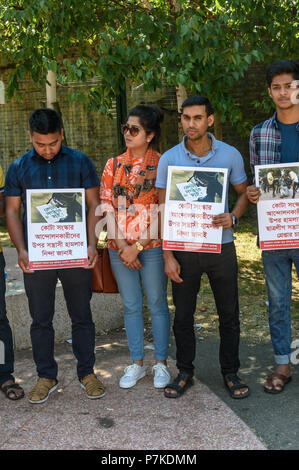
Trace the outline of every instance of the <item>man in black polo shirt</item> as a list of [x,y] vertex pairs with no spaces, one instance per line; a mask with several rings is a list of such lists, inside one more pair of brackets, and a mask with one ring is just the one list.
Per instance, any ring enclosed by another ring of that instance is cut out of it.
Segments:
[[[7,172],[5,187],[7,227],[11,238],[18,252],[18,263],[24,274],[25,289],[29,303],[29,309],[33,320],[30,329],[33,353],[39,379],[29,395],[29,402],[42,404],[57,387],[57,364],[54,358],[54,331],[52,323],[55,304],[55,292],[57,280],[61,280],[68,310],[72,323],[72,340],[73,352],[78,362],[77,372],[81,385],[86,391],[88,398],[99,398],[105,395],[104,387],[94,374],[95,352],[95,330],[90,307],[90,301],[92,293],[91,281],[92,271],[97,259],[95,227],[97,220],[95,210],[99,203],[99,182],[94,165],[88,157],[82,153],[62,145],[63,133],[60,116],[52,109],[39,109],[32,113],[29,121],[30,129],[30,138],[34,148],[22,156],[11,164]],[[31,271],[29,267],[27,245],[27,225],[26,190],[31,189],[62,189],[65,188],[84,188],[87,208],[88,252],[89,268],[73,268]],[[22,204],[24,208],[23,222],[19,217]]]

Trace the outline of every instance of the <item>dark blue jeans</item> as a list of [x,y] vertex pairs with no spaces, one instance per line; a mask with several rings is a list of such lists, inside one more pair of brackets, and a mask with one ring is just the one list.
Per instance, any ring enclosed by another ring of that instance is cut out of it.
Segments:
[[4,257],[2,251],[0,254],[0,329],[1,353],[4,348],[4,362],[2,359],[2,354],[0,354],[0,386],[5,382],[9,380],[13,380],[14,362],[13,340],[11,328],[8,321],[6,313],[5,293],[6,289],[5,278],[5,262]]
[[292,337],[291,328],[291,316],[290,312],[292,292],[292,267],[295,266],[298,278],[299,276],[299,249],[283,249],[279,250],[266,250],[262,252],[262,256],[269,302],[269,323],[271,338],[274,350],[276,364],[287,364],[290,362]]
[[236,373],[240,367],[239,356],[239,338],[240,334],[238,292],[238,269],[234,243],[222,244],[222,250],[221,254],[189,252],[173,252],[181,267],[181,273],[182,283],[172,282],[174,304],[176,309],[173,328],[176,342],[177,351],[176,356],[178,369],[193,377],[194,369],[193,362],[195,358],[196,348],[196,342],[194,330],[194,314],[196,309],[197,295],[200,289],[201,279],[203,273],[207,274],[214,297],[219,318],[220,347],[219,357],[222,374]]
[[28,297],[30,313],[33,321],[30,330],[34,360],[36,364],[38,377],[53,379],[57,377],[58,367],[54,357],[54,329],[52,323],[55,306],[55,292],[58,279],[61,281],[69,315],[72,323],[72,344],[73,352],[77,360],[77,372],[79,380],[93,372],[95,357],[95,328],[90,307],[90,301],[92,294],[91,278],[93,274],[91,270],[80,268],[68,268],[57,270],[38,270],[31,274],[24,273],[25,290]]

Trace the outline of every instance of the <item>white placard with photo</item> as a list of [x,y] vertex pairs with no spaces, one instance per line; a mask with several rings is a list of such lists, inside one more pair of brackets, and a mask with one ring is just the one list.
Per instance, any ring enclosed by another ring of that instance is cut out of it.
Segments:
[[225,208],[225,200],[227,189],[227,169],[195,167],[169,166],[168,171],[163,230],[163,249],[167,250],[184,251],[214,252],[221,253],[222,231],[222,227],[215,227],[212,223],[213,216],[223,213]]
[[257,207],[258,215],[259,239],[259,245],[262,250],[286,249],[299,247],[299,163],[288,163],[286,164],[264,165],[257,165],[255,168],[255,176],[256,186],[260,188],[261,194]]
[[29,268],[33,270],[69,268],[88,266],[86,222],[85,207],[85,190],[81,188],[77,189],[35,189],[26,191],[27,209],[28,246],[29,262]]

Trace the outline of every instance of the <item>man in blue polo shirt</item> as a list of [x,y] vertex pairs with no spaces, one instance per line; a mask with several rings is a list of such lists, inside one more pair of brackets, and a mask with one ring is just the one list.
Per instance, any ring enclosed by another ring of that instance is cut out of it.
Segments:
[[[63,133],[60,116],[52,109],[40,109],[33,112],[29,120],[31,141],[34,148],[22,156],[11,164],[7,172],[5,186],[7,227],[11,238],[18,252],[18,263],[24,274],[25,291],[29,302],[29,309],[33,320],[30,329],[33,353],[39,379],[29,394],[29,401],[34,404],[45,402],[49,396],[57,387],[57,364],[54,358],[54,331],[52,323],[55,304],[55,292],[57,280],[61,280],[68,310],[72,323],[72,347],[77,360],[77,373],[82,387],[86,391],[88,398],[99,398],[105,395],[104,386],[94,374],[95,352],[95,330],[90,307],[90,301],[92,293],[91,281],[92,271],[97,259],[95,227],[97,220],[95,210],[99,203],[99,180],[94,166],[90,159],[82,153],[62,145]],[[30,271],[28,261],[26,189],[60,189],[62,188],[84,188],[87,210],[88,254],[89,264],[88,268],[74,268]],[[23,221],[19,218],[22,204],[24,209]]]
[[164,251],[165,271],[172,282],[173,299],[175,305],[174,332],[177,350],[177,366],[179,373],[174,382],[167,386],[164,391],[165,397],[176,398],[182,395],[193,383],[195,350],[194,317],[202,273],[207,273],[214,296],[219,317],[220,343],[220,365],[225,384],[233,398],[246,398],[249,393],[249,388],[237,375],[240,364],[239,359],[239,339],[240,335],[237,272],[237,262],[234,244],[233,227],[247,209],[248,201],[246,194],[247,180],[242,157],[236,149],[216,139],[208,130],[214,121],[212,106],[207,97],[195,96],[186,100],[182,105],[181,122],[185,136],[181,143],[164,153],[159,162],[156,185],[159,190],[159,202],[164,205],[166,192],[168,166],[184,166],[218,168],[228,168],[228,179],[238,194],[238,198],[231,214],[228,208],[228,193],[225,200],[225,212],[214,217],[213,224],[223,228],[222,249],[220,254],[211,253],[176,251]]

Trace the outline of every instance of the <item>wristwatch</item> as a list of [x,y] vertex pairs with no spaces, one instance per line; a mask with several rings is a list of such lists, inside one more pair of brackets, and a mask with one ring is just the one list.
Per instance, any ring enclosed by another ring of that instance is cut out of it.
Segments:
[[230,213],[230,214],[232,218],[233,227],[237,227],[239,222],[238,218],[232,213]]
[[141,252],[144,248],[142,244],[137,241],[135,244],[137,249],[137,250]]

